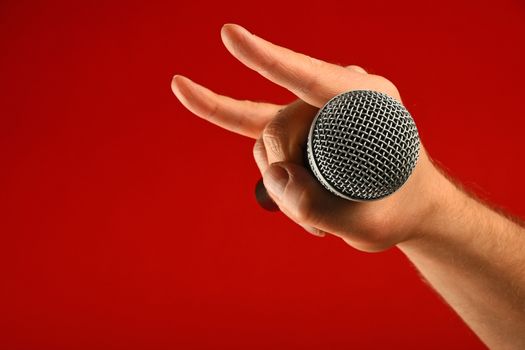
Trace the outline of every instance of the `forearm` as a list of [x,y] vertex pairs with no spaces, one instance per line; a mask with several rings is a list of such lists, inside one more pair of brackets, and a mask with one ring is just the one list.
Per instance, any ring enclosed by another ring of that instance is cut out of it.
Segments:
[[433,184],[438,204],[432,216],[422,224],[418,238],[397,245],[413,263],[424,277],[488,346],[494,349],[525,349],[525,230],[519,225],[481,203],[457,188],[440,173],[439,180]]

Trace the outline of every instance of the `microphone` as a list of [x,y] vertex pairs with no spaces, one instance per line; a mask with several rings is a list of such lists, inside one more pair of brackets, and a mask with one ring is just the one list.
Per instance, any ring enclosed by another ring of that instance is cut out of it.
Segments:
[[[366,90],[355,90],[340,94],[332,98],[320,109],[312,122],[307,140],[305,165],[323,186],[334,194],[351,201],[369,201],[383,198],[395,192],[406,182],[416,165],[419,156],[420,142],[416,125],[408,110],[398,101],[383,93]],[[267,210],[279,210],[267,194],[261,179],[256,186],[256,197],[260,205]]]

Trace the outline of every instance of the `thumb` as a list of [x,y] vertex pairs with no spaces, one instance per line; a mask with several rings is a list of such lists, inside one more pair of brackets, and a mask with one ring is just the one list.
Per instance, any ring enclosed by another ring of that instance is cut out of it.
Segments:
[[314,227],[325,232],[331,233],[341,237],[351,226],[349,212],[356,203],[350,202],[331,193],[320,184],[306,168],[296,163],[284,162],[277,162],[270,165],[263,174],[263,181],[266,188],[272,198],[283,212],[291,219],[300,225]]

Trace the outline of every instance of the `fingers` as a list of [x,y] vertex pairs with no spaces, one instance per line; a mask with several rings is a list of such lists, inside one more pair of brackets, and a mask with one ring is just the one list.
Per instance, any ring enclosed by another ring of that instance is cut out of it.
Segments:
[[[198,116],[210,122],[230,131],[253,138],[258,138],[267,123],[285,106],[270,103],[256,102],[246,100],[242,101],[218,94],[198,84],[183,76],[177,75],[172,79],[172,90],[177,97],[185,107]],[[333,68],[342,69],[357,76],[367,74],[363,69],[357,66],[348,66],[347,69],[319,61],[323,65],[333,66]],[[291,51],[266,42],[270,45],[282,50],[288,51],[294,55],[308,57],[303,55],[294,53]],[[231,25],[225,25],[226,28]]]
[[[317,108],[311,106],[298,99],[279,112],[277,116],[272,120],[264,130],[261,137],[256,140],[253,151],[255,160],[262,175],[271,163],[286,159],[301,164],[305,151],[303,147],[306,143],[306,137],[311,121],[317,112]],[[256,198],[260,205],[265,209],[271,211],[280,210],[276,204],[268,194],[261,180],[257,183],[256,190]],[[311,234],[320,237],[326,236],[324,232],[314,227],[295,221],[298,224]],[[293,216],[286,213],[293,220]]]
[[355,248],[363,251],[372,252],[385,250],[399,242],[398,238],[387,231],[394,224],[391,213],[399,203],[394,197],[386,198],[381,206],[370,202],[354,202],[333,195],[327,190],[303,167],[297,164],[284,162],[279,162],[269,166],[263,176],[263,181],[268,193],[284,214],[310,232],[321,236],[325,233],[329,233],[339,237]]
[[220,32],[224,44],[231,54],[244,64],[278,85],[285,87],[301,99],[314,106],[320,107],[335,95],[347,91],[361,89],[381,90],[383,86],[376,86],[378,76],[363,74],[362,69],[347,69],[343,67],[325,62],[271,43],[249,32],[241,26],[233,24],[225,24]]
[[[254,145],[253,152],[254,158],[259,169],[262,175],[270,163],[282,161],[290,161],[301,164],[303,159],[309,129],[318,109],[299,99],[280,110],[278,114],[269,122],[261,133],[261,137],[257,139]],[[353,70],[358,73],[363,74],[367,74],[364,69],[356,65],[346,66],[346,69]]]
[[253,155],[257,166],[261,174],[263,174],[268,166],[268,160],[266,151],[264,143],[262,138],[258,138],[255,143],[254,146],[253,151]]
[[258,138],[265,125],[285,106],[268,103],[248,101],[249,100],[242,101],[218,94],[198,84],[183,76],[177,75],[172,79],[172,90],[177,97],[186,108],[198,116],[206,120],[223,128],[239,134],[253,138]]
[[282,110],[267,125],[264,129],[261,135],[266,153],[266,156],[268,164],[281,161],[289,161],[299,164],[303,163],[306,142],[311,123],[317,113],[318,109],[306,103],[301,100],[297,100]]
[[302,226],[311,229],[315,228],[317,233],[328,232],[337,235],[347,232],[354,226],[352,222],[353,216],[349,214],[356,203],[337,197],[326,190],[320,184],[305,168],[297,164],[284,162],[279,162],[269,166],[263,175],[263,181],[266,188],[283,213]]

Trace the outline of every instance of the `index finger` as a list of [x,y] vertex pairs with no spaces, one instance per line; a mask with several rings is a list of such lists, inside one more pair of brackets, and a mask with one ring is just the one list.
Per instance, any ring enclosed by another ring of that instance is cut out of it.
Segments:
[[314,58],[271,43],[251,33],[241,26],[234,24],[225,24],[221,31],[221,37],[228,51],[241,62],[271,81],[289,90],[302,100],[316,107],[321,107],[332,97],[346,91],[363,89],[380,90],[381,86],[376,86],[378,76],[368,75]]

